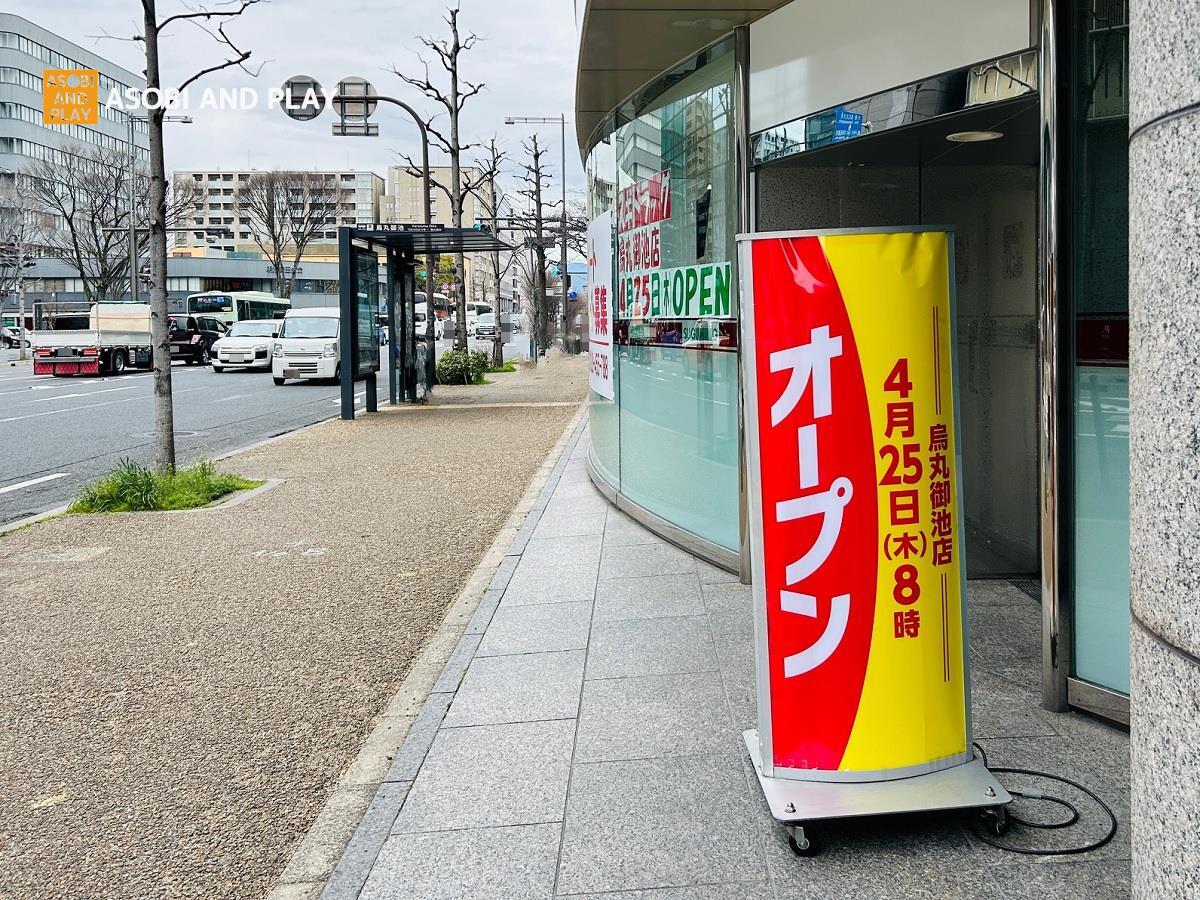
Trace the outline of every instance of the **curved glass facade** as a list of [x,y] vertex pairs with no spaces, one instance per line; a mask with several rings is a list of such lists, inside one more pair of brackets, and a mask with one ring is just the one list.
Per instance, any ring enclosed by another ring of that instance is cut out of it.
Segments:
[[591,411],[592,457],[597,473],[625,498],[683,530],[734,553],[739,548],[739,433],[736,278],[734,269],[736,213],[734,52],[732,39],[710,47],[651,85],[617,111],[605,138],[591,150],[586,162],[590,219],[612,211],[613,401],[593,392]]

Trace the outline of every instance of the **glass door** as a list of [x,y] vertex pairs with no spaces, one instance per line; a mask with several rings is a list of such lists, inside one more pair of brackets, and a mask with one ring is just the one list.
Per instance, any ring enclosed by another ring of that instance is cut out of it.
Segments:
[[1072,164],[1070,313],[1072,317],[1071,479],[1071,502],[1066,531],[1072,544],[1070,562],[1073,617],[1072,679],[1067,693],[1074,705],[1095,706],[1096,688],[1127,695],[1129,690],[1128,325],[1128,0],[1076,0],[1073,9],[1070,139]]

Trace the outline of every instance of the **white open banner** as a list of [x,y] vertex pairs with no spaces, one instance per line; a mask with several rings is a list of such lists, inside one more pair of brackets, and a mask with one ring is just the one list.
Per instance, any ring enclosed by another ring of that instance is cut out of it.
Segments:
[[600,214],[590,222],[587,231],[589,303],[589,385],[594,392],[610,400],[614,399],[612,347],[612,251],[613,215],[610,210]]

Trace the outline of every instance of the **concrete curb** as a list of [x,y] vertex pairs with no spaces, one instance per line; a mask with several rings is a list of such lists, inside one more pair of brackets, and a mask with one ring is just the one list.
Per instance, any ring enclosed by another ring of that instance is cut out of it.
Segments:
[[583,431],[586,405],[582,405],[531,479],[527,489],[438,628],[426,644],[397,691],[282,872],[267,900],[306,900],[357,897],[403,803],[529,539]]

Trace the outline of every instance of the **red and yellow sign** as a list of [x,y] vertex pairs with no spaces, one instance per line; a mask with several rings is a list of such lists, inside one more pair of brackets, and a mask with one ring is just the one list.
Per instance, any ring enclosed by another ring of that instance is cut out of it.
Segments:
[[764,766],[805,771],[804,777],[903,777],[969,760],[963,629],[963,574],[951,317],[949,240],[945,232],[901,232],[754,237],[743,245],[743,277],[748,279],[747,413],[752,465],[752,547],[755,585],[767,644],[759,647],[760,725]]
[[45,69],[43,73],[43,124],[49,126],[94,125],[98,123],[99,98],[99,78],[97,70],[77,69]]

